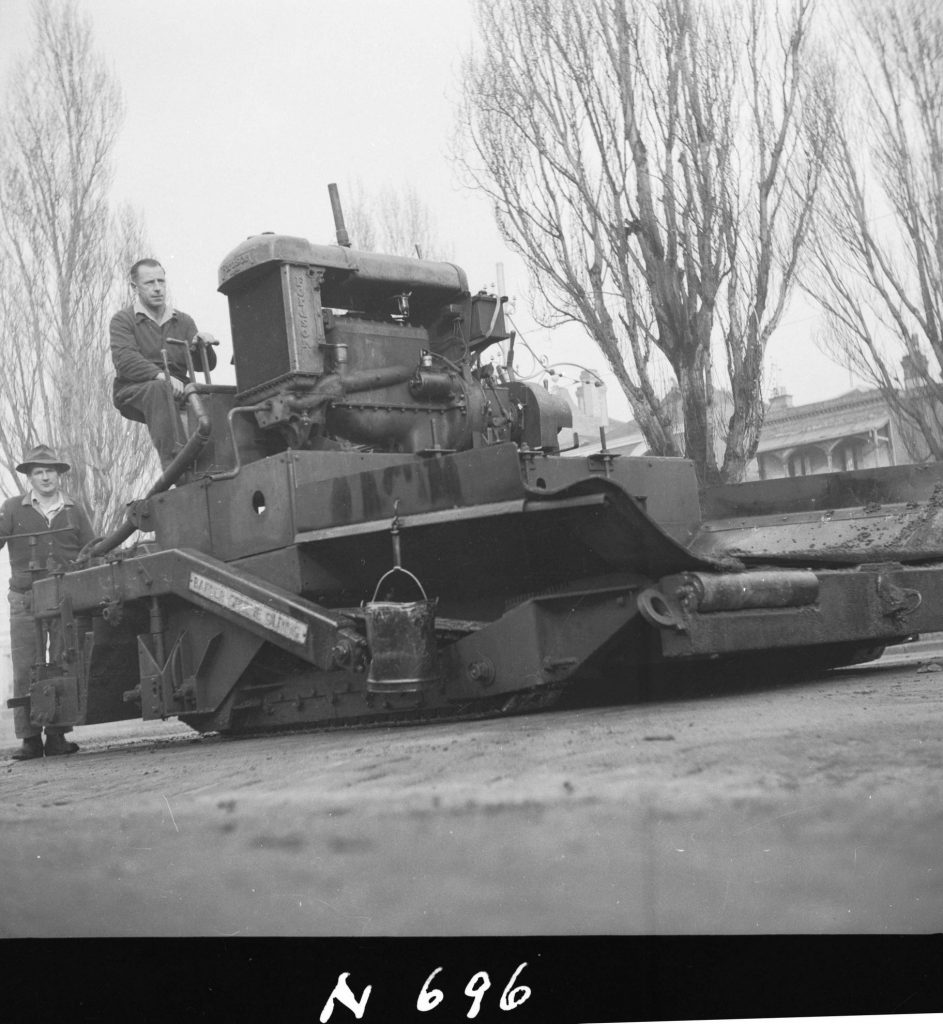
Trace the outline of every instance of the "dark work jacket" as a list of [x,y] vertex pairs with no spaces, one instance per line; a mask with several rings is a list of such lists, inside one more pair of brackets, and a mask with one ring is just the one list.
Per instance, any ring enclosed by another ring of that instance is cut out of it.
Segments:
[[[53,572],[68,568],[85,545],[94,538],[92,527],[84,511],[63,493],[65,504],[49,525],[42,513],[32,505],[30,492],[24,496],[15,496],[8,499],[0,506],[0,548],[8,542],[11,568],[10,590],[29,592],[33,581],[47,577]],[[31,548],[28,537],[17,535],[38,534],[35,547]],[[30,571],[31,560],[40,571]],[[49,532],[65,528],[68,532],[60,533]]]
[[[166,342],[169,337],[191,342],[197,332],[196,324],[190,316],[176,309],[162,325],[130,305],[115,314],[110,323],[110,347],[116,374],[113,388],[114,404],[121,407],[117,397],[121,389],[131,384],[140,384],[154,379],[164,368],[162,349],[166,348],[171,373],[185,384],[189,382],[186,359],[183,346]],[[216,352],[208,348],[208,367],[211,371],[216,365]],[[193,359],[195,369],[203,369],[199,352],[194,352]]]

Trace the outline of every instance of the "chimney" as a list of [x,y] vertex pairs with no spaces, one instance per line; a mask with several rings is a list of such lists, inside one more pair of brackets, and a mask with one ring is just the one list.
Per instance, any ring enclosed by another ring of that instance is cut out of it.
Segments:
[[583,370],[580,375],[579,382],[576,389],[578,407],[582,415],[602,426],[608,426],[607,388],[599,375],[591,371]]
[[784,388],[777,387],[774,391],[769,403],[768,412],[773,412],[782,411],[793,407],[793,397],[786,392]]
[[925,383],[928,370],[926,357],[916,349],[901,358],[901,364],[905,389],[918,387]]

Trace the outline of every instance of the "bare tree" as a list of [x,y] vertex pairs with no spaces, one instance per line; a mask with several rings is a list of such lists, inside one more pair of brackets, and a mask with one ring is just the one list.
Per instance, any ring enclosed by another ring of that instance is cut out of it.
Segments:
[[0,132],[0,350],[5,371],[0,380],[0,458],[8,475],[15,481],[14,468],[26,448],[41,441],[53,445],[74,467],[68,488],[84,506],[97,530],[105,530],[115,521],[135,484],[156,468],[151,447],[139,426],[122,419],[112,407],[108,320],[123,298],[119,291],[132,259],[143,251],[141,226],[130,211],[114,212],[109,203],[114,143],[123,112],[120,91],[92,47],[91,28],[71,1],[35,0],[33,11],[35,35],[32,53],[18,64],[5,97]]
[[833,356],[876,387],[920,441],[913,453],[943,460],[943,326],[943,11],[929,0],[886,0],[880,4],[853,0],[834,34],[845,43],[840,56],[842,78],[847,84],[842,115],[837,121],[833,152],[816,221],[816,255],[804,284],[828,317],[821,344]]
[[[795,0],[786,13],[762,0],[733,0],[725,6],[694,0],[477,0],[481,48],[464,65],[459,153],[472,182],[492,200],[501,232],[529,267],[540,302],[539,316],[548,327],[570,320],[583,325],[599,347],[627,397],[653,451],[667,455],[683,454],[659,381],[667,372],[679,389],[683,416],[683,453],[695,461],[701,480],[739,479],[755,450],[762,419],[761,369],[765,348],[785,309],[808,230],[809,213],[816,193],[829,109],[824,80],[814,72],[809,32],[813,0]],[[729,388],[731,413],[721,424],[727,447],[718,465],[715,394]]]
[[386,185],[372,195],[367,192],[362,182],[357,181],[347,188],[347,194],[343,199],[346,226],[353,246],[362,250],[382,252],[393,255],[416,256],[427,259],[451,259],[449,247],[440,240],[434,217],[428,205],[412,185],[400,186]]

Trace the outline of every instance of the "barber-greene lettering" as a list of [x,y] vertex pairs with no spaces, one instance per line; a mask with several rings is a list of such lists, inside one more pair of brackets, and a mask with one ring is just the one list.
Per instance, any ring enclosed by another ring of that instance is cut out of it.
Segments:
[[226,608],[271,630],[300,645],[305,644],[307,637],[307,626],[301,622],[240,593],[233,589],[197,573],[190,573],[189,590],[212,602]]

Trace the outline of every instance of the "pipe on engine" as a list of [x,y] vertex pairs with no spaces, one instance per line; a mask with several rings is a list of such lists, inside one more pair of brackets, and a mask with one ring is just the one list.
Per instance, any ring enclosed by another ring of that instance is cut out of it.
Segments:
[[213,474],[208,474],[208,480],[219,481],[233,479],[241,472],[242,464],[240,447],[236,438],[234,420],[237,415],[248,415],[267,410],[271,407],[271,402],[267,400],[250,406],[237,406],[230,409],[227,415],[227,422],[234,458],[233,466],[228,470]]
[[343,374],[332,374],[321,379],[308,395],[294,396],[286,400],[286,404],[291,410],[304,411],[319,408],[331,400],[340,398],[347,394],[394,386],[413,379],[416,373],[416,368],[407,366],[392,366],[374,369],[355,371]]

